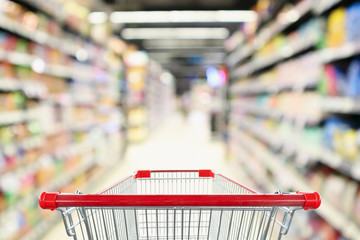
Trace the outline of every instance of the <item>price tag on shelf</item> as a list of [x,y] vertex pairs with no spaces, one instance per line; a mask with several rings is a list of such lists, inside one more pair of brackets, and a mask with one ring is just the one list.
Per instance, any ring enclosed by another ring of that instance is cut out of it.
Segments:
[[24,112],[21,110],[16,110],[18,111],[0,112],[0,124],[10,124],[20,122],[24,120]]
[[[19,90],[21,89],[21,85],[20,82],[14,79],[10,80],[11,79],[2,79],[4,80],[0,80],[0,88],[4,90],[13,91]],[[0,54],[1,55],[1,51],[0,50]],[[0,59],[1,59],[1,57],[0,55]]]

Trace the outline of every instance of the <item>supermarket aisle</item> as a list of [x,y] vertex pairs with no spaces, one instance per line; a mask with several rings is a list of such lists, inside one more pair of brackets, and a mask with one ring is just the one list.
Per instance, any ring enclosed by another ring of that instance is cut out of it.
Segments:
[[171,119],[156,132],[149,141],[143,144],[134,146],[129,149],[127,157],[127,168],[133,170],[141,168],[144,169],[185,169],[208,168],[219,168],[223,159],[224,153],[222,144],[216,141],[211,141],[208,129],[207,118],[199,113],[192,113],[186,122],[179,116],[175,116]]
[[[140,144],[133,145],[128,148],[126,159],[117,166],[117,168],[94,187],[93,193],[113,183],[124,176],[128,175],[138,169],[204,169],[209,168],[238,180],[244,183],[244,179],[240,179],[242,175],[239,168],[234,167],[235,163],[225,160],[225,149],[221,141],[212,140],[210,136],[207,117],[199,113],[192,113],[186,122],[180,115],[174,115],[153,133],[148,140]],[[62,223],[60,223],[43,238],[45,240],[67,239]]]

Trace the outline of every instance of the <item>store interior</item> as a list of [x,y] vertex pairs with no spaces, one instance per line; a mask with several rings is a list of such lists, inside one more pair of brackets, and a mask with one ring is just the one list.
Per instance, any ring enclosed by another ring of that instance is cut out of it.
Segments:
[[307,191],[320,193],[322,200],[320,209],[295,212],[289,233],[281,239],[308,240],[360,240],[360,27],[360,0],[179,0],[0,0],[0,240],[72,239],[66,235],[60,212],[44,210],[39,207],[39,195],[45,191],[59,191],[63,193],[96,193],[138,170],[150,169],[212,169],[262,193]]

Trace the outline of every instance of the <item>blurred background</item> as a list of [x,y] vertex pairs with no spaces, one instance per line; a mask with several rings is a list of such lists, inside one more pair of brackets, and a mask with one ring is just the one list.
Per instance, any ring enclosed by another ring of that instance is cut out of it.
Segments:
[[287,239],[360,239],[360,0],[181,0],[0,0],[0,240],[17,239],[67,239],[60,214],[42,210],[38,207],[38,196],[42,191],[81,192],[94,193],[139,169],[212,169],[235,179],[261,192],[318,191],[324,200],[317,211],[297,211]]

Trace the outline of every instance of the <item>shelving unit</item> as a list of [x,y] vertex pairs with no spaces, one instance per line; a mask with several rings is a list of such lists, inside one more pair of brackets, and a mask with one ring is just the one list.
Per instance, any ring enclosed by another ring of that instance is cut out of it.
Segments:
[[[356,136],[358,129],[356,124],[351,125],[352,121],[356,122],[359,114],[359,96],[347,89],[349,73],[337,73],[345,70],[360,54],[360,42],[355,39],[333,43],[329,40],[331,25],[328,20],[338,7],[345,6],[344,10],[358,2],[333,0],[316,2],[303,0],[291,8],[281,11],[268,24],[253,32],[244,32],[244,41],[227,57],[226,62],[230,70],[230,83],[228,87],[229,97],[230,139],[229,143],[232,154],[248,171],[255,181],[269,191],[274,191],[273,185],[284,185],[285,189],[316,190],[322,194],[323,204],[317,213],[325,223],[337,230],[339,235],[349,239],[357,239],[359,235],[360,222],[329,197],[330,191],[338,191],[324,188],[326,184],[334,179],[352,187],[352,195],[346,196],[350,206],[359,200],[360,182],[360,155],[354,150],[351,154],[349,149],[356,149],[360,146],[351,145],[350,136]],[[342,130],[330,130],[342,121],[348,121],[349,125],[344,124]],[[332,76],[328,67],[335,68],[337,64],[343,68],[338,67]],[[257,170],[252,165],[263,166],[264,170]],[[345,150],[339,143],[346,143],[349,148]],[[331,146],[328,140],[330,133],[333,138]],[[268,176],[261,179],[258,171]],[[317,183],[317,189],[312,189],[313,181]],[[301,39],[300,34],[311,37]],[[341,136],[346,131],[347,140]],[[286,183],[278,180],[286,177]],[[340,82],[344,81],[341,90]],[[268,170],[274,175],[268,175]],[[312,180],[306,178],[308,174]],[[309,30],[308,35],[303,33]],[[267,182],[272,180],[273,184]]]
[[285,13],[285,19],[288,15],[290,21],[284,22],[284,20],[280,19],[273,20],[272,22],[268,23],[267,27],[263,29],[258,33],[257,38],[253,40],[252,44],[248,44],[240,46],[234,52],[230,54],[226,60],[226,65],[233,67],[252,55],[262,47],[263,47],[265,43],[272,39],[275,36],[280,33],[285,29],[289,27],[302,17],[313,9],[315,4],[310,0],[304,0],[298,4],[290,10]]
[[[272,153],[257,140],[248,134],[253,134],[258,137],[262,140],[266,140],[258,135],[258,134],[248,130],[248,126],[244,126],[239,128],[236,133],[241,140],[241,144],[245,144],[244,148],[248,149],[252,153],[256,156],[256,160],[261,161],[261,164],[272,170],[275,173],[279,173],[286,174],[288,180],[294,188],[302,189],[304,191],[318,191],[318,189],[313,189],[309,183],[294,168],[289,165],[285,165],[281,163],[277,156]],[[340,211],[338,210],[327,201],[322,198],[322,204],[318,211],[320,215],[343,233],[345,237],[352,239],[356,239],[360,233],[358,225],[355,223]],[[267,180],[261,181],[260,179],[260,184],[264,186],[269,185],[269,183],[263,183]],[[272,191],[275,188],[268,188],[268,191]],[[279,182],[275,185],[279,187]],[[275,183],[270,185],[274,185]]]
[[[125,114],[121,94],[123,64],[120,55],[107,46],[97,42],[73,28],[68,32],[67,20],[50,15],[31,1],[25,5],[5,0],[0,8],[0,102],[0,180],[0,239],[37,239],[54,223],[55,219],[44,213],[38,208],[37,198],[42,191],[61,190],[73,192],[97,169],[106,169],[121,160],[124,143]],[[50,24],[46,31],[40,24],[36,26],[26,22],[21,14],[26,14],[34,19],[42,18],[41,24]],[[12,14],[7,11],[6,4],[22,10]],[[45,1],[49,4],[54,1]]]
[[148,122],[150,131],[154,130],[170,116],[173,112],[175,108],[175,100],[174,96],[175,90],[175,81],[173,76],[168,72],[163,69],[160,64],[152,60],[151,60],[149,64],[149,72],[147,78],[147,89],[146,94],[148,109]]

